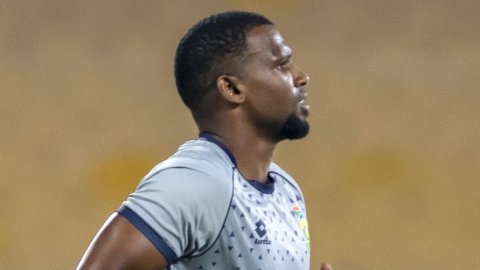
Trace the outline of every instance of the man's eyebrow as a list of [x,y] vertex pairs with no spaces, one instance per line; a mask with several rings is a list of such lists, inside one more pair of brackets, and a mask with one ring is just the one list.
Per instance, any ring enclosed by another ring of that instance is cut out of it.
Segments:
[[277,56],[276,57],[277,59],[288,60],[292,58],[292,56],[293,52],[291,48],[287,46],[282,46]]
[[292,52],[291,49],[288,53],[279,55],[274,57],[274,61],[277,62],[286,62],[291,60],[292,56]]

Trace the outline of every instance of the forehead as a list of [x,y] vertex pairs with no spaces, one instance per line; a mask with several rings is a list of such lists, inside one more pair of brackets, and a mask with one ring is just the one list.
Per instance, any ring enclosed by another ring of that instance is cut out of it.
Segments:
[[286,44],[281,34],[277,31],[275,27],[271,25],[263,25],[252,28],[247,34],[247,40],[248,52],[249,56],[257,57],[262,58],[266,58],[274,60],[278,58],[290,56],[292,52],[291,48]]

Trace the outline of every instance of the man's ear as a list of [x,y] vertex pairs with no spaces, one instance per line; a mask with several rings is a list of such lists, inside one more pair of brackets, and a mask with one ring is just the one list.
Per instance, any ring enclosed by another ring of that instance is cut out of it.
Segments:
[[222,97],[228,101],[237,105],[243,103],[245,100],[245,92],[243,87],[240,82],[239,78],[234,76],[226,75],[222,75],[217,78],[216,83],[217,89]]

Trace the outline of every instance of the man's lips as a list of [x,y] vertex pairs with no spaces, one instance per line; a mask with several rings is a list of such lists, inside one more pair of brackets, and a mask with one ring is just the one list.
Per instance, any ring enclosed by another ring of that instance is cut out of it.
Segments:
[[300,90],[300,97],[299,102],[301,113],[306,117],[308,116],[310,111],[310,107],[307,103],[306,100],[308,96],[308,94],[305,89],[305,88],[302,87],[298,90]]
[[310,107],[307,103],[305,99],[302,99],[299,103],[302,114],[306,117],[308,116],[310,111]]

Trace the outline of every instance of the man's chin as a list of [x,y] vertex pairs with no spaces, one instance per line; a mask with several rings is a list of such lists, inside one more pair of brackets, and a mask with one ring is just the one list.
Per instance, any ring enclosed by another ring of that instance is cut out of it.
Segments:
[[294,115],[291,115],[287,120],[282,128],[281,133],[281,137],[285,139],[291,139],[289,140],[299,139],[303,138],[308,135],[310,127],[308,122],[305,120],[303,120],[298,117]]

